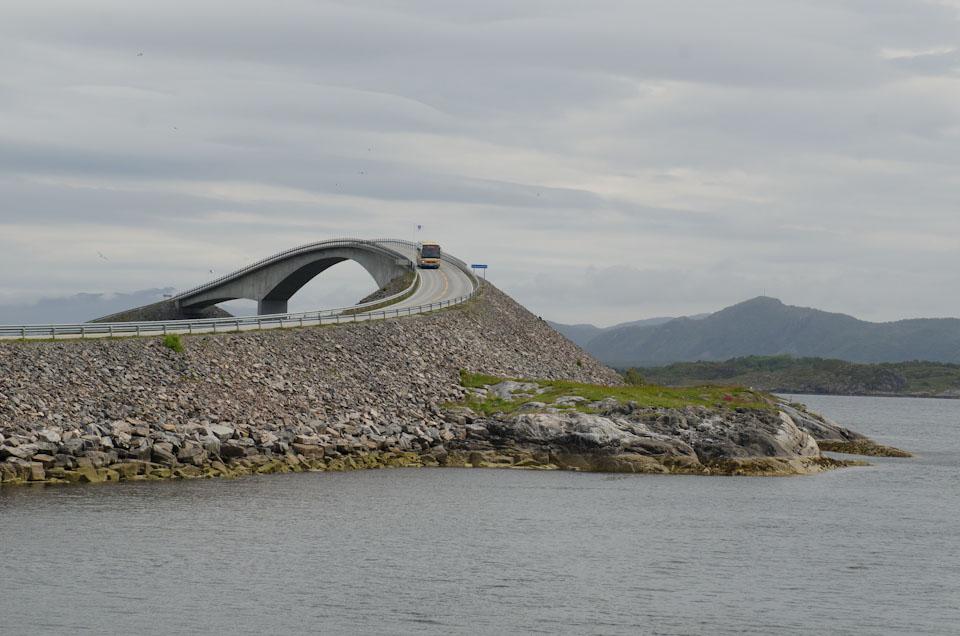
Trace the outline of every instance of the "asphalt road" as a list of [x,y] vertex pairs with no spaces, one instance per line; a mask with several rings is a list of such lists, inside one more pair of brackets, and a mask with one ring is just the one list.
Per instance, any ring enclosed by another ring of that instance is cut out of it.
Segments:
[[[399,308],[414,307],[457,298],[470,293],[473,287],[472,281],[467,274],[452,264],[443,262],[440,269],[420,269],[421,283],[419,289],[410,297],[390,307]],[[415,249],[391,245],[387,246],[415,261]]]

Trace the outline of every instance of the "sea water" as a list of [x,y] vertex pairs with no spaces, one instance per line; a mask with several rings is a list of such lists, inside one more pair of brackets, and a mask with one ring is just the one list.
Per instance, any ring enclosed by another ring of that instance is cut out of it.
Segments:
[[960,400],[790,396],[875,440],[917,453],[913,459],[870,458],[874,465],[799,477],[707,477],[438,468],[254,476],[232,479],[80,486],[0,488],[0,634],[789,634],[960,634]]

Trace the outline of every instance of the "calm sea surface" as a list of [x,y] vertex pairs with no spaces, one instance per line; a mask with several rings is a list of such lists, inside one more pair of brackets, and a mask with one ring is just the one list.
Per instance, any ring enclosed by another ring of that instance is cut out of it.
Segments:
[[558,472],[452,469],[412,469],[265,476],[226,480],[40,488],[0,488],[0,633],[5,634],[793,634],[960,634],[960,401],[794,396],[814,409],[877,440],[918,453],[915,459],[875,459],[875,466],[790,478],[710,478],[683,476],[620,476]]

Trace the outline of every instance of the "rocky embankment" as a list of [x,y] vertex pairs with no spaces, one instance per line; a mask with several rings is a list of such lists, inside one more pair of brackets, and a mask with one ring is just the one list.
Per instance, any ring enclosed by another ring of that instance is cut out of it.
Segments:
[[419,465],[443,456],[444,443],[465,434],[464,419],[443,407],[465,396],[458,369],[520,377],[560,378],[605,384],[619,382],[616,375],[489,284],[479,298],[459,308],[416,317],[337,326],[182,337],[183,352],[174,352],[158,337],[44,342],[0,341],[0,478],[4,484],[28,481],[97,481],[388,465]]
[[[798,413],[757,412],[718,408],[645,409],[617,401],[583,404],[573,394],[517,415],[483,416],[463,406],[483,391],[462,386],[459,371],[509,377],[527,377],[616,386],[620,378],[493,287],[487,284],[481,297],[459,308],[415,317],[346,325],[183,337],[181,353],[165,346],[161,337],[0,343],[0,480],[4,485],[31,482],[92,482],[394,466],[444,465],[739,474],[776,474],[813,471],[840,464],[821,455]],[[830,429],[840,439],[862,439]]]
[[393,278],[387,285],[366,296],[357,302],[358,305],[384,299],[399,294],[407,289],[413,281],[413,274],[408,273]]

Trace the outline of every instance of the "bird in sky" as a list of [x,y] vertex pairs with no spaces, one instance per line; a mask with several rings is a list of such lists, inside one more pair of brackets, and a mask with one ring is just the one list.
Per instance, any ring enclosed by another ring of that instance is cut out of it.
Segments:
[[101,253],[103,252],[98,251],[98,256],[104,260],[109,260],[106,256]]
[[136,55],[139,56],[143,56],[143,54],[144,53],[140,52]]

